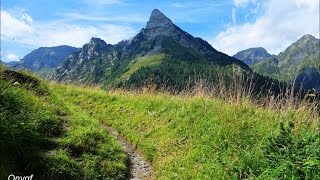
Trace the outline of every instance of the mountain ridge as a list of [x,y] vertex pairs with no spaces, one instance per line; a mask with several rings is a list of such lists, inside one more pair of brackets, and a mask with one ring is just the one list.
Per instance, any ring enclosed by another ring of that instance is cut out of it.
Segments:
[[[145,68],[154,70],[147,71],[148,75],[144,76],[139,76],[143,81],[155,75],[154,69],[160,66],[166,71],[165,63],[168,66],[175,66],[175,68],[181,68],[181,63],[186,65],[185,68],[192,69],[192,63],[203,63],[203,70],[207,66],[215,65],[223,67],[234,66],[249,72],[253,71],[246,64],[239,60],[217,51],[207,42],[200,38],[196,38],[181,29],[162,13],[157,9],[152,11],[148,22],[144,28],[142,28],[138,34],[129,40],[124,40],[114,45],[107,45],[102,48],[95,47],[91,48],[91,54],[86,49],[86,45],[83,46],[78,53],[76,53],[65,60],[62,65],[57,68],[51,78],[57,81],[78,81],[88,84],[92,83],[97,84],[103,83],[113,86],[123,85],[128,83],[115,81],[120,79],[130,68],[133,63],[143,57],[148,57],[152,58],[154,55],[158,57],[159,54],[163,54],[157,65],[151,67],[147,63],[132,73],[133,77],[140,73],[146,73]],[[166,79],[169,78],[169,81],[173,81],[172,77],[162,76]],[[196,73],[201,73],[201,68],[199,68]],[[148,59],[144,61],[151,63]],[[130,82],[130,78],[125,78]],[[182,76],[178,74],[174,76]],[[96,56],[91,55],[96,53]],[[185,79],[180,80],[185,82]],[[84,57],[80,57],[82,54]],[[88,59],[85,61],[82,59]]]
[[62,63],[64,59],[73,53],[79,50],[79,48],[71,47],[73,46],[63,45],[59,45],[61,46],[45,47],[40,47],[32,51],[23,57],[20,61],[16,61],[7,63],[2,63],[7,67],[13,69],[27,69],[35,72],[39,74],[44,77],[49,77],[54,70],[54,69],[58,67]]

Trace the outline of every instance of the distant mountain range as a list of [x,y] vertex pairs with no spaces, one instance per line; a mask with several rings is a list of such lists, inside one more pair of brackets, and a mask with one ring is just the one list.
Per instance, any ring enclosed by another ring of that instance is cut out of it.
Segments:
[[158,87],[165,86],[173,86],[179,89],[194,84],[196,79],[201,77],[208,81],[214,82],[219,78],[217,74],[225,74],[226,78],[231,78],[230,72],[235,69],[239,69],[244,72],[252,73],[250,67],[238,59],[231,57],[214,49],[209,43],[200,38],[194,37],[176,26],[173,22],[157,9],[153,10],[145,28],[144,28],[135,36],[129,40],[122,41],[115,45],[111,45],[98,38],[92,38],[90,42],[84,45],[79,51],[68,57],[54,73],[52,79],[58,81],[76,81],[88,84],[103,84],[107,86],[141,87],[151,83]]
[[254,71],[258,73],[278,80],[295,84],[295,86],[299,88],[302,87],[307,89],[311,89],[313,88],[320,91],[320,40],[315,38],[311,35],[305,35],[291,45],[283,52],[278,55],[270,55],[265,49],[261,48],[252,48],[245,50],[239,52],[233,56],[251,66]]
[[23,68],[28,69],[41,74],[48,74],[49,72],[53,72],[62,62],[64,59],[73,53],[79,50],[78,48],[73,47],[65,45],[61,45],[63,46],[49,47],[41,47],[35,50],[34,50],[22,58],[21,61],[17,61],[6,63],[5,64],[10,67],[15,68]]
[[305,88],[309,88],[311,87],[320,90],[320,80],[319,76],[320,66],[320,40],[310,35],[305,35],[297,41],[291,45],[283,52],[276,56],[273,56],[253,65],[252,68],[255,71],[263,75],[278,79],[283,81],[287,81],[294,82],[297,87],[304,85]]

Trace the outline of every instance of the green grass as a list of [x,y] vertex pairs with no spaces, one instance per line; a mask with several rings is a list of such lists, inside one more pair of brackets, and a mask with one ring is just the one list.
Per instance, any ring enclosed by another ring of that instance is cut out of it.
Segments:
[[133,73],[137,71],[141,68],[143,67],[150,66],[159,65],[163,59],[164,58],[164,54],[158,54],[154,55],[145,57],[141,57],[134,60],[128,65],[128,71],[127,71],[122,75],[119,77],[119,81],[126,80],[128,80]]
[[34,178],[39,179],[125,179],[128,170],[126,164],[128,160],[120,145],[106,130],[100,123],[78,107],[70,103],[62,101],[62,97],[54,92],[46,83],[27,73],[17,73],[6,71],[1,66],[0,73],[0,163],[0,179],[6,179],[10,174],[19,175],[29,175],[34,174]]
[[[72,103],[90,114],[95,118],[112,126],[137,147],[152,164],[157,178],[162,179],[234,179],[247,178],[270,179],[291,179],[308,178],[315,179],[320,178],[319,168],[320,164],[319,160],[320,154],[318,147],[319,143],[319,116],[311,117],[308,107],[295,110],[288,107],[288,110],[275,110],[256,106],[249,101],[243,100],[237,103],[220,100],[216,98],[198,97],[181,97],[162,94],[114,92],[107,92],[96,89],[91,89],[69,86],[55,85],[56,93],[63,95],[64,101]],[[280,124],[289,124],[293,122],[294,127],[284,134]],[[283,153],[285,149],[290,149],[290,155]],[[279,147],[274,145],[278,142],[283,142]],[[280,141],[284,139],[290,139],[290,141]]]

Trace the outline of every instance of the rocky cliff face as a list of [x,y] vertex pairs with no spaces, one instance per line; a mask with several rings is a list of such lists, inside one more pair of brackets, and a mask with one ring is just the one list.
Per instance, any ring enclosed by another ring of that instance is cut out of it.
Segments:
[[118,54],[113,45],[108,44],[101,39],[97,38],[91,38],[90,42],[86,44],[76,53],[67,58],[57,69],[53,74],[51,78],[59,81],[63,80],[64,81],[75,81],[91,83],[95,83],[99,82],[103,72],[103,68],[106,66],[113,66],[114,62],[118,60]]

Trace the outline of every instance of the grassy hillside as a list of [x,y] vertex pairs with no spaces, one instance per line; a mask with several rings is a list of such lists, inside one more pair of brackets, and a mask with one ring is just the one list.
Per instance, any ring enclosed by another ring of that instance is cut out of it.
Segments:
[[127,172],[127,157],[116,140],[108,134],[106,130],[101,126],[99,122],[88,114],[72,104],[62,101],[61,97],[48,87],[48,85],[32,75],[25,73],[20,73],[6,70],[1,67],[0,72],[0,160],[0,179],[7,179],[8,175],[12,174],[17,175],[29,175],[34,174],[34,179],[124,179]]
[[192,92],[181,94],[175,96],[146,89],[140,92],[127,92],[119,90],[107,92],[94,87],[83,88],[78,86],[55,84],[49,84],[25,72],[19,73],[1,68],[0,75],[0,136],[1,156],[0,171],[1,179],[6,178],[10,174],[33,175],[38,179],[125,179],[128,171],[126,164],[128,159],[117,141],[109,135],[102,123],[112,126],[126,139],[134,145],[152,165],[157,179],[234,179],[247,178],[270,179],[320,179],[320,157],[320,119],[317,104],[303,102],[298,104],[295,100],[289,96],[277,98],[272,95],[258,102],[254,101],[243,91],[248,91],[240,84],[234,84],[234,93],[232,89],[205,89],[209,87],[200,87]]
[[150,56],[137,58],[130,63],[127,68],[127,71],[114,81],[118,82],[124,81],[129,79],[131,75],[140,69],[140,68],[153,66],[158,65],[160,64],[164,57],[163,53]]
[[58,85],[54,85],[55,92],[61,95],[63,101],[71,103],[86,112],[92,114],[93,118],[110,125],[119,131],[124,137],[135,145],[152,164],[156,175],[158,179],[219,179],[223,178],[230,179],[250,178],[269,179],[319,179],[320,153],[319,115],[312,106],[304,104],[298,107],[294,108],[288,104],[283,104],[283,109],[273,97],[269,97],[264,106],[258,106],[246,98],[227,101],[215,97],[197,96],[193,97],[185,96],[171,96],[166,94],[145,92],[141,93],[113,92],[107,92],[97,89]]

